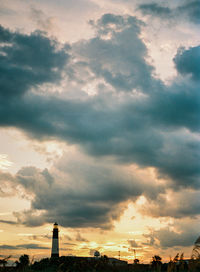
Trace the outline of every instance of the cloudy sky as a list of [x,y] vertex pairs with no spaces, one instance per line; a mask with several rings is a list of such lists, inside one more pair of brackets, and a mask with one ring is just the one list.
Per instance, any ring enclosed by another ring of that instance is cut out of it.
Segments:
[[186,257],[190,257],[194,241],[199,237],[200,221],[200,149],[199,121],[200,105],[199,87],[200,83],[200,5],[199,0],[177,0],[173,1],[149,0],[34,0],[0,0],[0,7],[0,196],[0,257],[11,255],[16,258],[24,252],[38,259],[50,255],[52,229],[52,225],[56,220],[60,226],[60,241],[61,255],[89,256],[96,249],[109,256],[116,257],[120,250],[122,259],[131,261],[134,257],[134,248],[139,259],[148,263],[152,255],[159,254],[167,261],[178,252],[184,252]]

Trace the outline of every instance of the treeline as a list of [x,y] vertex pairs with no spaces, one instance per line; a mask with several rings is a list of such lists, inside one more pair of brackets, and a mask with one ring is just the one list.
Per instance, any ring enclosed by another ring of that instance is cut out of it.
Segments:
[[105,255],[99,258],[94,258],[68,257],[64,256],[57,258],[45,258],[38,261],[30,261],[29,256],[25,254],[20,257],[18,261],[15,262],[15,266],[11,267],[7,267],[5,261],[0,263],[3,264],[0,269],[0,271],[21,272],[132,272],[184,272],[200,272],[200,259],[192,259],[185,261],[183,257],[183,253],[179,258],[179,253],[168,263],[162,263],[162,258],[157,255],[153,256],[150,264],[140,264],[138,259],[134,260],[133,264],[117,263],[110,263],[110,259]]

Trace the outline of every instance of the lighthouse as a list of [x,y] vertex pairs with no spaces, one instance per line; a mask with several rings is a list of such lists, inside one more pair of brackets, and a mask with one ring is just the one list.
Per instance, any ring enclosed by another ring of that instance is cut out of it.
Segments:
[[51,257],[59,257],[59,247],[58,232],[58,224],[55,222],[53,226],[53,231],[52,242],[52,246]]

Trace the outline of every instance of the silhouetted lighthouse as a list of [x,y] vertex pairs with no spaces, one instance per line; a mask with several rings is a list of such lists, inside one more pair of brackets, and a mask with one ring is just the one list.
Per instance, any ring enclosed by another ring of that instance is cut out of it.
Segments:
[[55,221],[53,229],[52,243],[52,246],[51,257],[59,257],[59,247],[58,232],[58,225]]

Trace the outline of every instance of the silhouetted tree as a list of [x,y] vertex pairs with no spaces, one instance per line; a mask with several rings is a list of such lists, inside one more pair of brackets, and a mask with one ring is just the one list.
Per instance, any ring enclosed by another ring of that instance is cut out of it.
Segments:
[[29,259],[29,255],[23,254],[25,255],[20,256],[19,260],[21,265],[24,267],[29,265],[30,261]]
[[137,259],[134,259],[134,264],[139,264],[139,259],[135,258]]
[[152,262],[151,262],[153,270],[154,271],[158,271],[159,272],[161,270],[162,260],[161,262],[162,258],[158,255],[154,255],[152,258]]
[[107,264],[109,260],[108,256],[107,255],[103,255],[101,258],[101,259],[103,262],[103,263]]
[[5,269],[5,267],[7,263],[8,262],[4,259],[0,259],[0,267],[2,265]]
[[20,260],[15,262],[16,264],[17,269],[20,271],[22,271],[26,269],[29,265],[30,264],[29,255],[23,254],[25,255],[21,255],[19,259]]
[[0,267],[2,265],[4,269],[6,265],[8,260],[11,256],[11,255],[3,259],[0,259]]

